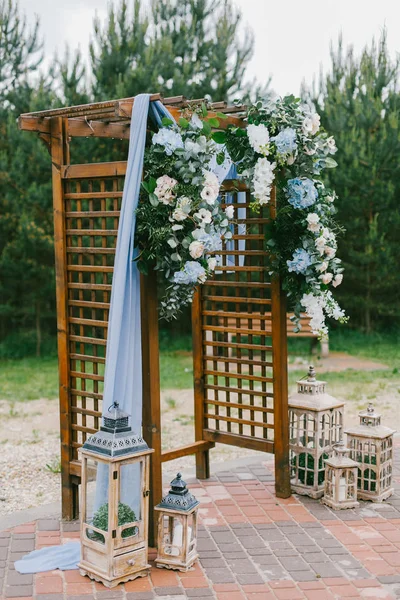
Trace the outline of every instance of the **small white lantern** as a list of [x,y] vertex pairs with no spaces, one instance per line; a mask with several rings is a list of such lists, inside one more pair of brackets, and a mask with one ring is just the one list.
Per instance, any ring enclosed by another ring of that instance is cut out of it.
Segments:
[[289,397],[289,438],[291,477],[291,487],[294,492],[317,499],[322,497],[324,493],[324,485],[325,469],[324,460],[332,454],[333,446],[338,443],[342,436],[344,404],[325,392],[326,382],[316,380],[314,367],[310,366],[307,378],[297,381],[297,392]]
[[155,561],[156,567],[184,571],[189,570],[198,557],[197,548],[197,514],[199,502],[187,489],[186,485],[179,472],[176,478],[171,483],[171,490],[154,509],[159,512],[158,529],[158,553]]
[[381,415],[375,412],[374,405],[370,402],[366,410],[359,412],[360,424],[355,427],[351,427],[346,430],[348,444],[350,451],[350,457],[358,463],[358,495],[360,499],[380,502],[390,497],[394,491],[392,484],[393,458],[393,438],[394,430],[381,424]]
[[359,506],[357,499],[357,474],[358,464],[347,456],[349,449],[345,447],[344,442],[342,441],[334,447],[334,457],[325,460],[325,466],[326,470],[325,477],[325,486],[324,495],[322,502],[327,505],[336,510],[351,508],[355,508]]

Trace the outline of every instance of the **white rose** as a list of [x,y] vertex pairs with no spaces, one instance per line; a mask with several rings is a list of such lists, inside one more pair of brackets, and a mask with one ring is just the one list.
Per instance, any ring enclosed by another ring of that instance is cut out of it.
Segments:
[[316,270],[321,273],[327,270],[328,266],[328,263],[324,261],[325,262],[323,262],[316,266]]
[[329,153],[331,154],[335,154],[337,151],[336,143],[333,137],[331,135],[326,141],[326,145]]
[[225,213],[228,219],[232,219],[234,215],[234,207],[231,205],[230,205],[225,208]]
[[205,225],[211,223],[212,219],[212,214],[209,210],[202,208],[196,213],[194,213],[194,217],[200,221],[200,227],[205,227]]
[[208,268],[212,271],[214,271],[216,267],[217,263],[217,259],[213,257],[210,257],[207,262],[208,264]]
[[203,255],[204,251],[204,245],[202,242],[198,241],[193,241],[189,246],[189,252],[192,258],[195,259],[199,258]]
[[333,277],[333,274],[331,273],[325,273],[319,276],[323,284],[328,284],[332,281]]
[[321,256],[324,254],[324,251],[326,243],[326,239],[323,237],[318,237],[315,241],[315,245]]
[[177,207],[172,214],[173,219],[176,221],[181,221],[185,220],[188,216],[188,215],[185,211],[180,208]]
[[212,186],[210,186],[206,185],[203,189],[200,195],[202,199],[206,201],[208,205],[213,205],[217,199],[219,194],[219,189],[217,190]]
[[306,219],[308,224],[307,229],[310,231],[314,232],[318,232],[320,228],[320,220],[319,216],[315,213],[310,213],[307,215],[307,219]]
[[320,116],[316,113],[312,113],[304,119],[302,126],[302,130],[304,135],[306,136],[311,135],[315,135],[319,129],[320,125]]
[[336,274],[332,283],[333,286],[335,287],[339,286],[342,282],[343,278],[343,274]]
[[327,257],[331,259],[332,257],[333,259],[336,253],[336,250],[333,248],[329,246],[325,246],[324,251]]

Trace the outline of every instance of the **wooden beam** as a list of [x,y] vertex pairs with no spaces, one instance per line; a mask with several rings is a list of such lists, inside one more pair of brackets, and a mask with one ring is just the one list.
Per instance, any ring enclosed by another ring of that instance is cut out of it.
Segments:
[[179,447],[172,450],[163,452],[161,456],[162,462],[167,462],[179,458],[201,452],[207,451],[215,447],[215,443],[207,441],[201,440],[190,444]]
[[[287,321],[286,298],[281,286],[281,282],[279,276],[273,276],[271,288],[272,336],[273,384],[274,404],[274,443],[275,465],[275,491],[277,497],[286,498],[291,497],[289,454],[289,429],[288,406],[287,337]],[[276,218],[276,186],[272,188],[270,208],[272,219]]]
[[116,177],[126,175],[127,161],[115,161],[117,162],[99,163],[90,163],[84,164],[64,165],[61,169],[61,178],[66,179],[92,178],[103,177]]
[[55,262],[56,274],[57,318],[59,369],[60,425],[61,445],[61,472],[62,494],[62,519],[71,520],[76,517],[77,506],[75,506],[76,498],[71,480],[70,466],[71,454],[71,420],[69,396],[69,378],[70,380],[68,355],[69,345],[69,336],[67,312],[67,287],[65,227],[65,214],[63,194],[63,184],[61,174],[61,165],[68,161],[64,140],[67,134],[65,121],[59,116],[51,120],[51,134],[52,142],[51,146],[54,225]]
[[161,433],[160,384],[158,325],[157,273],[157,271],[152,270],[148,276],[140,276],[141,308],[142,371],[143,379],[142,395],[143,393],[142,414],[143,436],[149,447],[155,450],[151,457],[150,481],[150,503],[149,528],[149,545],[153,547],[157,537],[157,519],[153,507],[161,501],[162,497]]
[[[244,435],[205,429],[203,432],[204,438],[206,440],[245,448],[270,453],[274,453],[274,443],[271,441],[263,440]],[[246,409],[245,404],[242,409]],[[263,426],[261,422],[259,426]]]

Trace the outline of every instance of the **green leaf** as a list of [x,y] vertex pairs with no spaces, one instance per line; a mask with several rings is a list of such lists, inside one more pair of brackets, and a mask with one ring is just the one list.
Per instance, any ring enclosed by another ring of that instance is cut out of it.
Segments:
[[162,125],[164,126],[168,126],[173,125],[174,121],[171,119],[167,117],[163,117],[162,120]]
[[151,176],[149,179],[148,186],[148,191],[150,194],[153,193],[157,186],[157,182],[155,178]]
[[225,159],[225,153],[223,152],[221,152],[217,154],[216,160],[218,165],[222,165],[224,163]]
[[335,160],[329,157],[326,157],[325,160],[325,167],[328,168],[335,168],[338,164]]
[[217,132],[213,132],[212,137],[213,140],[218,144],[224,144],[226,141],[226,132],[224,131],[215,131]]
[[208,113],[205,103],[202,103],[201,106],[202,116],[205,117],[209,114]]
[[142,181],[141,184],[142,188],[148,193],[150,193],[149,190],[149,186],[148,182],[144,181]]
[[211,126],[212,127],[218,128],[220,125],[220,121],[218,119],[214,118],[210,118],[209,117],[208,122]]
[[216,115],[218,118],[223,119],[228,119],[228,116],[226,114],[219,112],[217,112]]
[[149,199],[152,206],[157,207],[159,205],[159,201],[156,195],[152,193],[149,195]]
[[210,124],[206,121],[203,121],[203,133],[207,136],[211,134],[211,128]]
[[186,119],[182,117],[180,117],[178,122],[180,126],[184,129],[188,128],[189,124],[189,121]]

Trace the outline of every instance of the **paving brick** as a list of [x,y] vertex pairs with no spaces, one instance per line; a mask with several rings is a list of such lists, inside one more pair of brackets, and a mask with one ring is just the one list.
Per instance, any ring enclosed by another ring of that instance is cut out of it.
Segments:
[[205,568],[221,568],[226,567],[226,563],[224,559],[222,558],[202,558],[200,559],[201,565]]
[[40,520],[37,522],[38,530],[41,531],[59,531],[60,529],[60,524],[59,520],[55,519],[42,519],[44,520]]
[[35,600],[64,600],[64,594],[37,594],[39,595],[35,595]]
[[34,538],[28,539],[30,538],[26,539],[13,539],[10,546],[11,552],[29,552],[35,549],[35,540]]
[[185,592],[188,598],[196,598],[196,600],[200,598],[214,598],[214,596],[212,590],[208,589],[200,588],[189,588],[185,590]]
[[14,570],[10,570],[8,571],[7,580],[7,585],[32,585],[33,583],[33,575],[31,574],[21,574]]
[[156,597],[154,593],[152,592],[130,592],[126,594],[126,600],[154,600]]
[[5,586],[5,590],[4,593],[6,598],[32,597],[33,593],[33,585],[18,585],[16,586]]
[[62,579],[60,575],[46,576],[37,575],[35,583],[36,593],[40,594],[55,593],[61,593],[63,590],[63,583]]
[[154,590],[156,594],[156,595],[161,596],[176,595],[180,595],[184,594],[183,588],[176,586],[172,587],[155,587]]
[[118,600],[124,598],[124,592],[121,588],[121,590],[116,589],[118,590],[108,590],[104,591],[98,590],[96,592],[96,600]]
[[318,552],[316,553],[308,553],[303,556],[304,560],[309,563],[321,563],[330,562],[330,558],[323,552]]
[[80,525],[79,521],[72,521],[70,522],[63,522],[62,525],[62,531],[67,532],[76,531],[80,531]]
[[342,573],[337,569],[333,563],[310,563],[310,567],[315,571],[318,576],[323,577],[341,577]]
[[236,580],[233,576],[232,572],[227,569],[206,569],[206,573],[208,578],[214,583],[232,583]]
[[307,568],[308,565],[305,562],[302,558],[292,558],[294,557],[286,558],[284,557],[279,559],[284,568],[290,572],[295,571],[300,571]]

